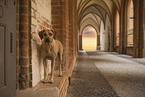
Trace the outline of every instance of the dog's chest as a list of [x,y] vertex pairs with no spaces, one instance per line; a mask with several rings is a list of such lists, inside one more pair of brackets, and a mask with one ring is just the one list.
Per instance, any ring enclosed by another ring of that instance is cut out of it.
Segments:
[[47,49],[45,49],[47,57],[54,57],[55,56],[55,52],[52,46],[51,48]]
[[46,58],[51,59],[53,59],[57,56],[56,47],[52,46],[54,45],[49,45],[46,44],[42,45],[42,51],[41,55]]

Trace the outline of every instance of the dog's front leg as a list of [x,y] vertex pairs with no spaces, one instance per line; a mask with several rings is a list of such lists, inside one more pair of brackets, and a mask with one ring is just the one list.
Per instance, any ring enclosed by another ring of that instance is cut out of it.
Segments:
[[44,70],[44,82],[47,83],[48,81],[48,67],[49,69],[46,59],[43,60]]
[[55,59],[51,60],[51,76],[49,82],[51,84],[55,83],[54,82],[54,71],[55,63]]

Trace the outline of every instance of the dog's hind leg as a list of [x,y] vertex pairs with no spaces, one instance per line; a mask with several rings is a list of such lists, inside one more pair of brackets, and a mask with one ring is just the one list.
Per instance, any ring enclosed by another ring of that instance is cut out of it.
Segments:
[[61,64],[62,66],[62,53],[60,53],[59,56],[59,77],[62,77],[62,69],[60,68],[62,68]]

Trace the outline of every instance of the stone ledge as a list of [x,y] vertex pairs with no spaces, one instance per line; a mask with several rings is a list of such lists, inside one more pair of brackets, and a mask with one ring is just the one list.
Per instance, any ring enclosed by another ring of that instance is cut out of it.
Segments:
[[35,87],[26,89],[27,90],[17,90],[16,92],[16,96],[14,97],[65,97],[67,92],[67,87],[68,89],[69,82],[68,78],[71,77],[72,71],[73,71],[76,59],[75,57],[72,61],[67,73],[65,72],[63,72],[63,77],[58,77],[58,72],[56,71],[54,79],[55,83],[53,84],[45,83],[47,84],[45,84],[41,82],[38,83]]
[[61,87],[61,83],[65,83],[64,77],[65,77],[66,73],[64,72],[63,71],[64,75],[63,73],[64,76],[63,77],[58,77],[58,71],[56,71],[55,74],[54,80],[54,84],[45,83],[45,84],[41,82],[40,82],[35,86],[31,88],[29,88],[25,90],[17,90],[16,92],[16,96],[14,97],[59,97],[59,95],[60,89],[57,87]]
[[25,90],[21,90],[16,92],[16,96],[14,97],[58,97],[59,93],[59,91],[57,87],[47,87],[49,88],[45,88],[41,89],[43,88],[38,89],[34,89],[30,88]]

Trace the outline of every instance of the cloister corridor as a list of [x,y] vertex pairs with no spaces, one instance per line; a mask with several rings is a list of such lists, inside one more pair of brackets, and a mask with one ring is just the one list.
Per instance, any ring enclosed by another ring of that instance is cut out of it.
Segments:
[[145,0],[0,0],[0,97],[145,97],[145,24]]

